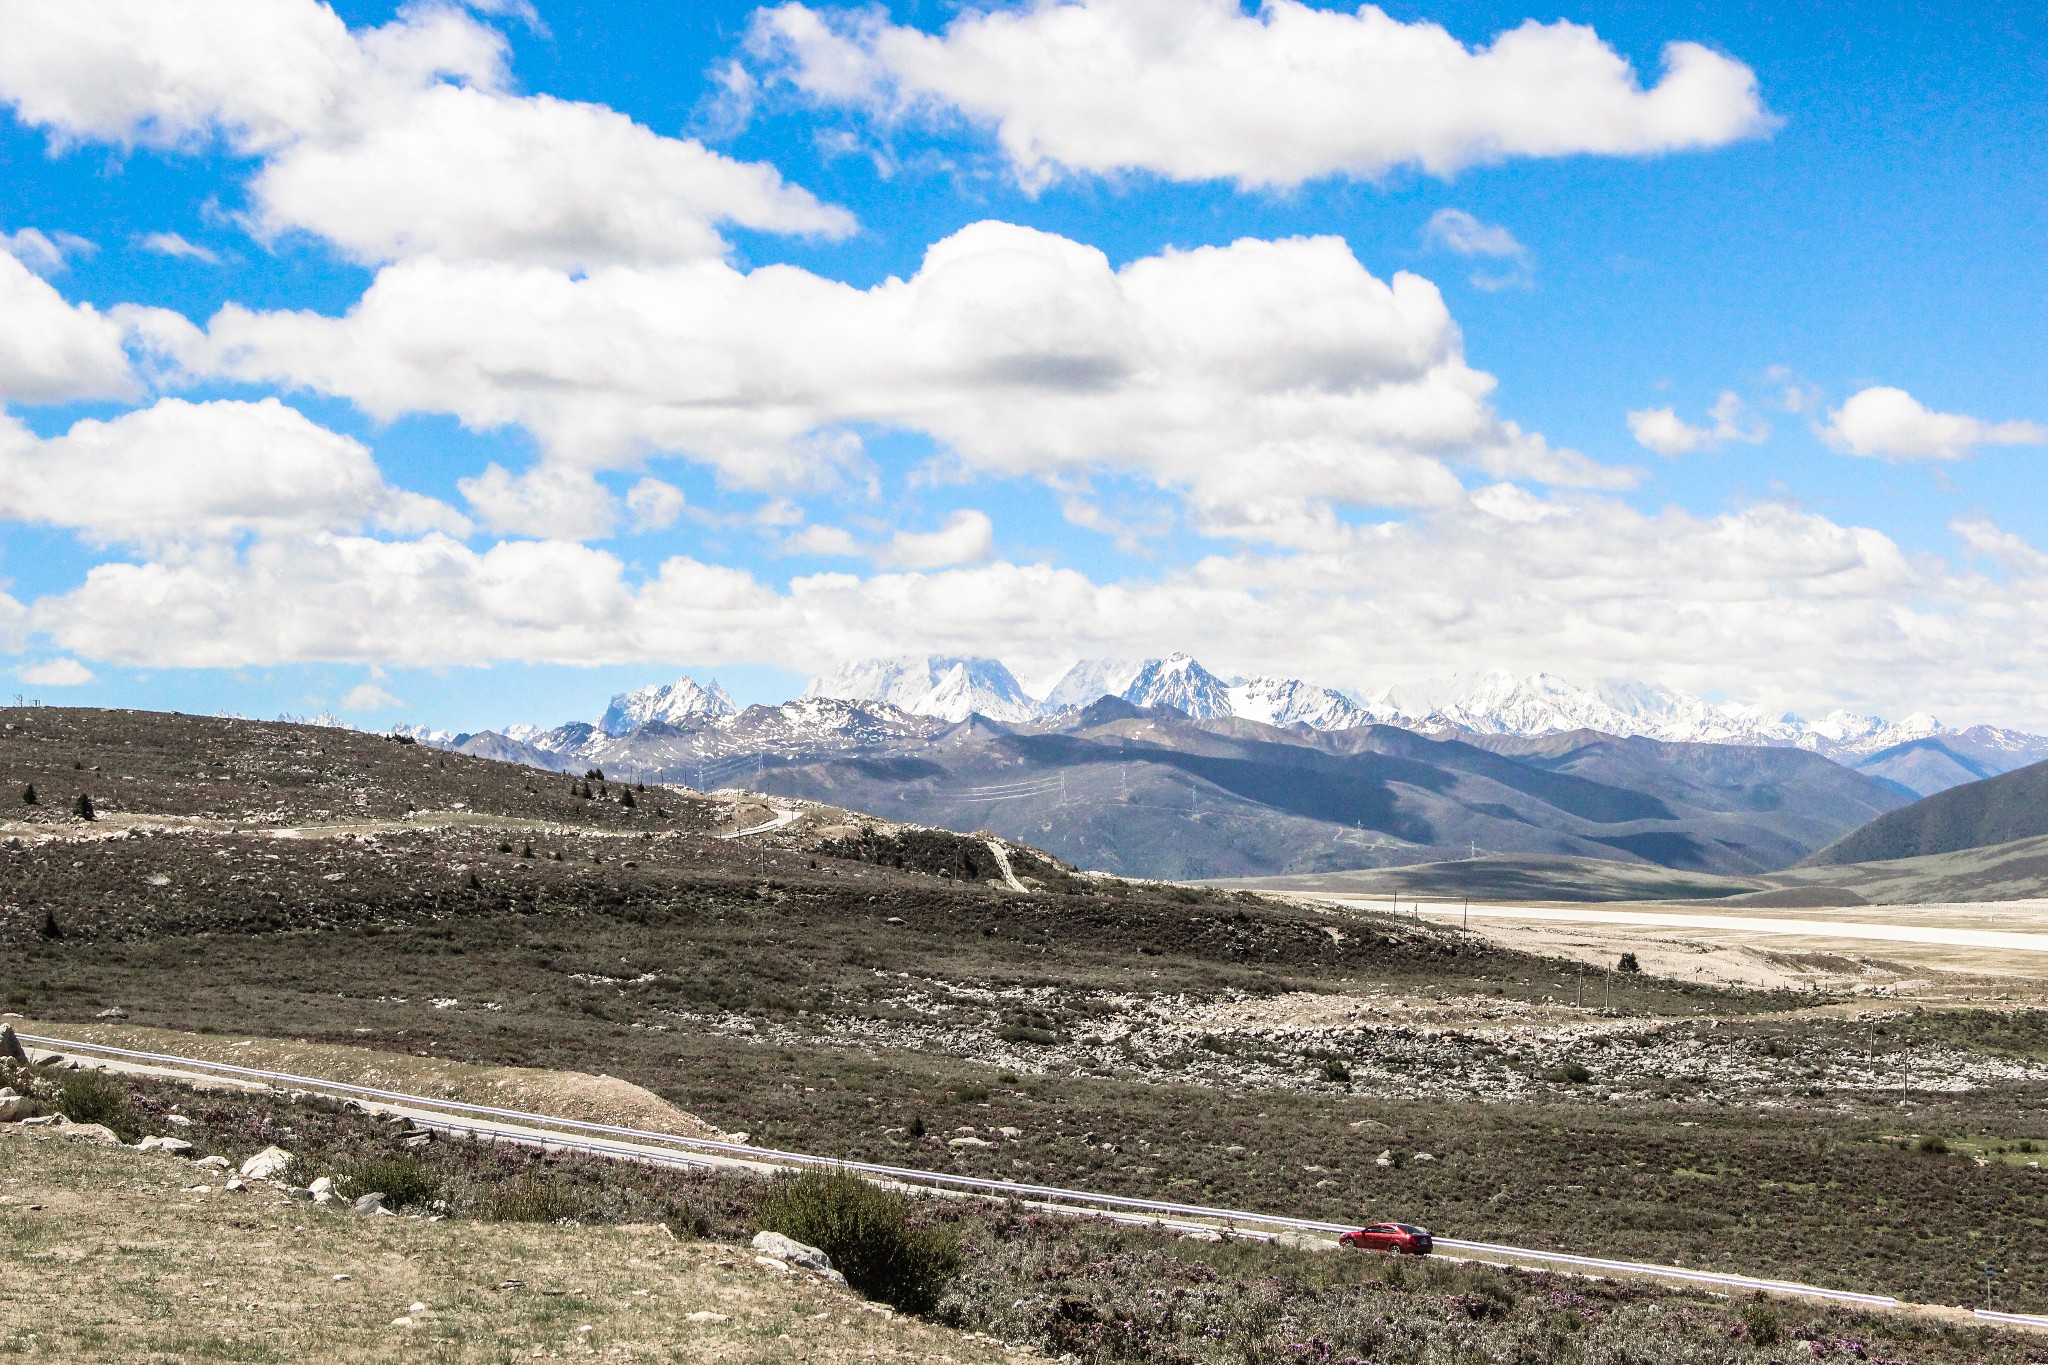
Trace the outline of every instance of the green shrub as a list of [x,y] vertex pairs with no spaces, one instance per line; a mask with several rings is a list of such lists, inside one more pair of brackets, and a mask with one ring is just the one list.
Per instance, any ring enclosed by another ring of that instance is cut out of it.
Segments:
[[528,1176],[505,1183],[490,1191],[480,1202],[478,1213],[484,1220],[499,1222],[552,1223],[575,1219],[585,1211],[584,1201],[558,1184]]
[[1917,1144],[1917,1148],[1920,1152],[1932,1155],[1944,1155],[1949,1153],[1951,1149],[1941,1137],[1934,1135],[1930,1135],[1921,1138]]
[[1641,969],[1636,954],[1632,952],[1626,952],[1620,955],[1617,969],[1626,974],[1640,973]]
[[1782,1324],[1774,1307],[1760,1295],[1741,1306],[1739,1313],[1751,1342],[1760,1347],[1769,1347],[1777,1344],[1782,1338]]
[[989,1091],[984,1085],[969,1083],[954,1088],[949,1094],[956,1103],[980,1103],[989,1099]]
[[412,1156],[396,1156],[351,1162],[344,1167],[337,1183],[341,1194],[352,1200],[373,1192],[383,1193],[385,1205],[394,1208],[429,1204],[441,1196],[439,1177],[431,1168]]
[[909,1223],[910,1201],[855,1176],[841,1173],[811,1173],[778,1181],[759,1209],[760,1226],[821,1249],[856,1291],[904,1311],[926,1312],[935,1304],[960,1260],[954,1239],[937,1229],[914,1227]]
[[1568,1061],[1556,1067],[1548,1069],[1541,1074],[1542,1079],[1558,1083],[1583,1084],[1592,1080],[1592,1073],[1584,1065],[1574,1061]]
[[96,1070],[83,1070],[69,1074],[62,1083],[57,1103],[58,1110],[75,1123],[101,1123],[127,1141],[134,1141],[139,1132],[138,1119],[126,1089],[104,1073]]
[[1342,1083],[1351,1081],[1352,1077],[1348,1064],[1339,1059],[1330,1059],[1323,1062],[1321,1072],[1323,1079],[1330,1082]]

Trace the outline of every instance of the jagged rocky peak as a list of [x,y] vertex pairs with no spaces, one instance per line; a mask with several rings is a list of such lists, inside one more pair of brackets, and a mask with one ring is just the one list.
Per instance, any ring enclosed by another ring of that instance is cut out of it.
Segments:
[[975,713],[1000,721],[1016,722],[1034,719],[1043,708],[1025,692],[1005,665],[993,659],[936,656],[909,656],[887,659],[872,659],[843,665],[828,677],[811,680],[804,697],[830,697],[848,700],[885,702],[911,714],[962,722]]
[[1166,658],[1147,662],[1121,693],[1124,699],[1143,706],[1170,706],[1196,719],[1213,719],[1233,715],[1229,685],[1203,667],[1189,655],[1177,652]]
[[707,685],[685,676],[670,684],[646,686],[631,692],[615,695],[598,723],[598,727],[605,735],[616,738],[627,735],[645,725],[656,722],[676,724],[696,719],[714,719],[734,714],[736,709],[725,689],[714,679]]

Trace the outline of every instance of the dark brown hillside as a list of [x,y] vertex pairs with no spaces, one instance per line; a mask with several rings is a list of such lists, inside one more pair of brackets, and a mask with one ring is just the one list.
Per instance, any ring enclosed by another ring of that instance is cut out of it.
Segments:
[[1810,856],[1799,866],[1825,866],[1895,860],[2003,844],[2048,834],[2048,761],[1988,779],[1954,787],[1873,820]]
[[[625,809],[622,785],[596,781],[591,799],[578,796],[582,784],[564,775],[441,751],[379,735],[287,723],[149,712],[42,707],[0,709],[0,820],[66,821],[79,795],[87,795],[101,814],[149,814],[269,824],[399,819],[416,810],[450,810],[614,829],[673,828],[704,824],[708,806],[667,793]],[[22,797],[32,785],[39,800],[31,806]]]

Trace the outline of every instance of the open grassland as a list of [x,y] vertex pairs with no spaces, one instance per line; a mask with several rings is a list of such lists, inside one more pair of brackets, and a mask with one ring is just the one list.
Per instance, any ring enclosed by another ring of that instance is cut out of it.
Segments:
[[[1523,1365],[1844,1360],[2003,1365],[2048,1361],[2048,1340],[1932,1316],[1856,1312],[1796,1301],[1722,1297],[1503,1269],[1180,1237],[1165,1231],[1062,1218],[981,1201],[916,1200],[911,1221],[958,1249],[926,1325],[881,1313],[845,1291],[758,1261],[743,1248],[775,1187],[756,1177],[661,1170],[417,1135],[328,1101],[193,1090],[163,1081],[125,1078],[91,1087],[97,1112],[135,1131],[173,1131],[195,1144],[186,1158],[9,1131],[0,1148],[0,1356],[130,1361],[606,1358],[832,1362],[859,1359],[974,1361],[1058,1355],[1080,1360],[1262,1365],[1284,1362],[1513,1362]],[[233,1160],[271,1141],[291,1145],[294,1182],[320,1175],[402,1191],[404,1212],[391,1217],[318,1209],[260,1181],[236,1191],[196,1162],[215,1153]],[[13,1068],[4,1079],[59,1104],[62,1075]]]
[[996,1345],[910,1319],[876,1313],[846,1290],[761,1266],[731,1247],[677,1241],[659,1224],[594,1227],[333,1214],[264,1190],[229,1192],[183,1162],[78,1142],[10,1138],[0,1148],[0,1358],[123,1362],[394,1361],[505,1362],[544,1358],[761,1362],[937,1361],[980,1362],[1017,1358]]
[[[1638,972],[1581,988],[1578,966],[1414,920],[1318,910],[1234,893],[1046,875],[1032,896],[988,886],[985,843],[936,832],[754,847],[685,828],[678,793],[635,803],[569,794],[561,778],[361,737],[253,726],[308,771],[290,829],[219,803],[203,825],[62,821],[44,812],[0,844],[0,1004],[64,1030],[119,1007],[129,1023],[204,1033],[223,1049],[253,1037],[363,1046],[427,1060],[608,1074],[762,1144],[1347,1220],[1413,1218],[1448,1234],[1794,1278],[1933,1302],[1980,1303],[1987,1260],[2003,1307],[2048,1310],[2048,1260],[2042,1246],[2048,1064],[2036,1015],[2006,1009],[1914,1014],[1803,990],[1730,990]],[[27,750],[0,735],[0,761],[29,752],[44,783],[102,764],[95,782],[123,778],[114,735]],[[195,731],[150,762],[201,766],[240,732]],[[319,822],[337,792],[362,782],[383,824]],[[704,829],[731,815],[706,802]]]

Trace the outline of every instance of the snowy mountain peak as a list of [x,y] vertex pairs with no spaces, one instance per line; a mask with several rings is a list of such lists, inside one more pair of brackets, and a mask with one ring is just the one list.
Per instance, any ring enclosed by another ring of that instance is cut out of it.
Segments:
[[957,722],[977,713],[998,721],[1019,722],[1037,717],[1041,706],[1026,694],[1006,666],[991,659],[924,656],[868,660],[843,665],[828,678],[811,680],[804,697],[829,697],[847,700],[886,702],[910,714],[936,717]]
[[1213,719],[1233,715],[1229,686],[1185,653],[1176,653],[1166,658],[1147,662],[1121,693],[1123,699],[1142,706],[1166,706],[1178,709],[1195,719]]
[[1249,679],[1228,689],[1231,715],[1276,726],[1303,725],[1315,730],[1340,730],[1371,722],[1377,718],[1369,709],[1333,690],[1294,679],[1265,676]]
[[614,696],[597,725],[605,735],[615,738],[629,734],[644,725],[657,722],[675,724],[694,719],[713,719],[734,714],[736,709],[730,697],[716,679],[704,686],[686,676],[666,685],[652,685]]
[[1085,706],[1105,696],[1122,696],[1145,665],[1144,661],[1101,659],[1083,659],[1070,666],[1041,697],[1047,711],[1056,711],[1071,706]]

